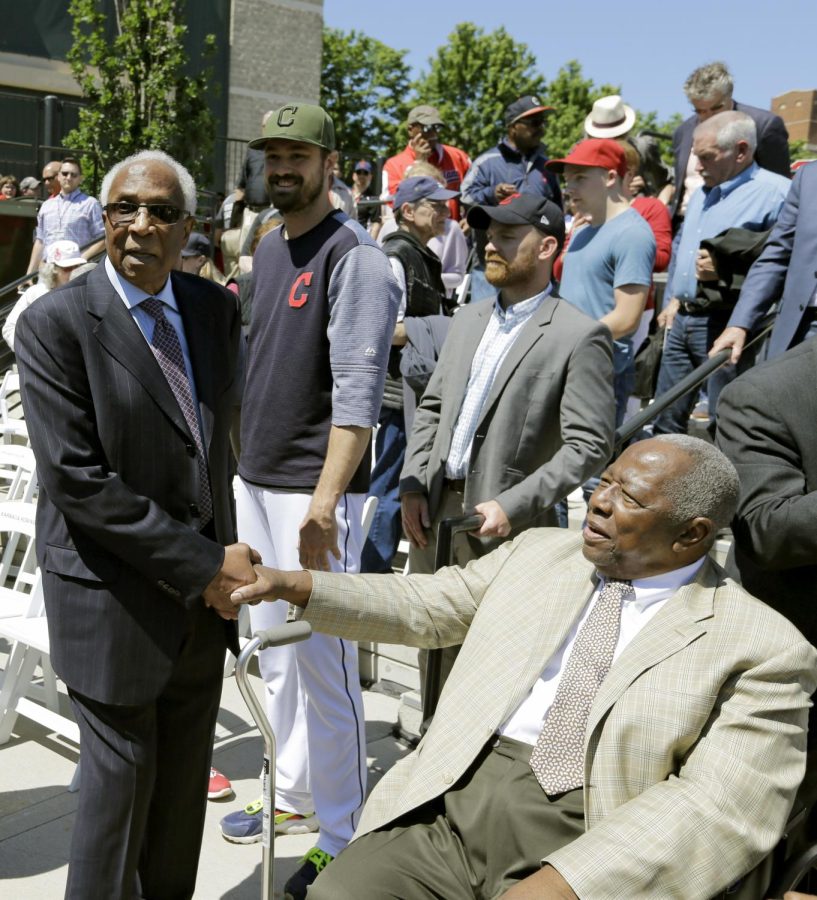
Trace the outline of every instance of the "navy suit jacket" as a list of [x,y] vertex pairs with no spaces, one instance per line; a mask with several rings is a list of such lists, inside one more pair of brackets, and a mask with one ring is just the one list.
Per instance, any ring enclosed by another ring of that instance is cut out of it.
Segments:
[[[813,211],[817,198],[817,165],[809,164],[798,169],[778,219],[760,255],[749,271],[728,324],[751,331],[760,321],[775,301],[780,301],[777,316],[769,343],[767,357],[772,358],[783,353],[790,347],[811,298],[817,289],[817,223]],[[804,213],[800,217],[801,205]]]
[[[733,108],[750,116],[755,122],[757,130],[757,146],[754,159],[761,167],[784,176],[790,177],[790,161],[788,141],[788,133],[782,119],[769,111],[751,106],[735,102]],[[673,151],[675,163],[675,193],[669,212],[674,217],[683,197],[686,172],[693,141],[693,133],[699,122],[697,115],[693,114],[676,129],[673,136]]]
[[[197,616],[217,614],[204,608],[201,593],[223,564],[223,545],[236,540],[230,475],[229,428],[234,399],[241,320],[232,294],[197,276],[172,272],[172,282],[191,356],[211,480],[216,541],[206,538],[197,528],[198,479],[195,446],[183,414],[145,338],[101,267],[38,300],[19,317],[15,342],[24,408],[40,482],[37,516],[37,550],[43,578],[52,660],[56,671],[72,689],[100,702],[133,705],[153,701],[168,681],[186,635]],[[235,641],[235,625],[225,623],[223,647]]]

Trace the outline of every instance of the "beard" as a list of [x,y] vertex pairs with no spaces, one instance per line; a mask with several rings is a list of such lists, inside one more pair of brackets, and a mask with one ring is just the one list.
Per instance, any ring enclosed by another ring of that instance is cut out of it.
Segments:
[[298,212],[309,207],[327,190],[322,172],[314,178],[310,177],[306,179],[299,176],[287,176],[286,181],[293,181],[293,188],[281,189],[278,185],[278,179],[269,178],[267,182],[268,190],[272,204],[281,212],[285,213]]
[[526,282],[531,279],[536,269],[536,253],[534,248],[527,250],[522,250],[510,262],[495,254],[486,254],[485,278],[493,286],[499,288],[511,286]]

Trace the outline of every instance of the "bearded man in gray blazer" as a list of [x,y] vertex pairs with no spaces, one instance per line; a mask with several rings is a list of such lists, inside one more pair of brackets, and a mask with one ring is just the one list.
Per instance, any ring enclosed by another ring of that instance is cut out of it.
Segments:
[[555,505],[602,467],[611,454],[614,429],[612,349],[610,331],[554,294],[551,283],[552,265],[564,242],[564,220],[560,209],[548,199],[515,193],[497,206],[474,206],[467,215],[471,226],[487,230],[486,277],[500,291],[497,300],[468,306],[456,315],[435,370],[416,412],[400,482],[404,531],[411,542],[410,567],[413,572],[432,572],[437,523],[442,519],[473,508],[486,518],[475,539],[457,549],[457,562],[463,564],[531,525],[557,525]]
[[[710,900],[763,859],[779,840],[806,765],[806,715],[817,676],[817,652],[791,623],[730,581],[707,553],[734,512],[739,493],[738,473],[721,452],[693,436],[667,435],[634,444],[605,470],[592,496],[582,536],[562,529],[531,529],[464,568],[446,568],[433,575],[336,575],[320,572],[278,572],[258,565],[259,582],[232,594],[237,603],[277,597],[299,604],[315,630],[345,637],[435,647],[464,643],[429,728],[417,749],[397,765],[374,787],[355,838],[310,888],[310,900],[422,900],[608,898]],[[765,896],[762,886],[745,884],[730,897]]]

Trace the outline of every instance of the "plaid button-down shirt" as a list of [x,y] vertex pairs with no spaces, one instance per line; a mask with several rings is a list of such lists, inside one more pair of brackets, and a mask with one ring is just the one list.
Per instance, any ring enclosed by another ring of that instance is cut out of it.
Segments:
[[47,262],[49,246],[59,240],[74,240],[81,248],[105,235],[102,215],[102,209],[98,201],[77,189],[67,197],[60,193],[44,202],[39,211],[35,236],[44,244],[43,261]]
[[506,311],[496,298],[494,309],[472,361],[465,397],[455,428],[450,451],[446,463],[446,477],[453,479],[465,479],[470,458],[474,434],[484,406],[502,362],[525,325],[551,291],[550,285],[546,290],[532,297],[509,306]]

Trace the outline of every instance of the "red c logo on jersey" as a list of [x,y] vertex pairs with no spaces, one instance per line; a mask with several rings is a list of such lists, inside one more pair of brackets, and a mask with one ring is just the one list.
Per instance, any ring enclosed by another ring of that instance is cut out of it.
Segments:
[[297,293],[299,288],[303,285],[307,287],[311,285],[313,272],[303,272],[298,277],[293,284],[290,290],[288,300],[290,306],[294,308],[300,308],[308,301],[308,292],[304,291]]

